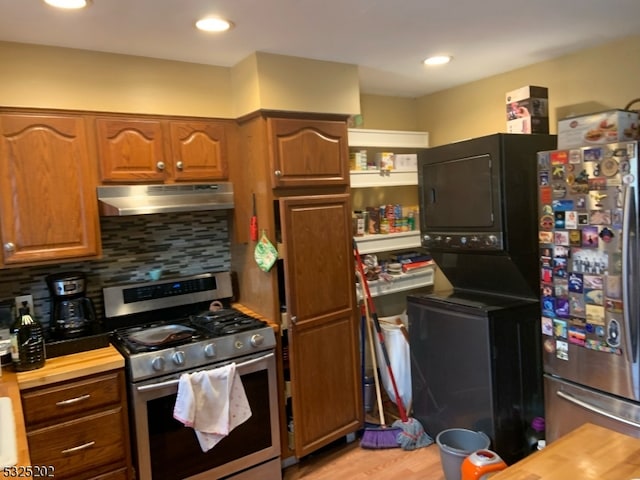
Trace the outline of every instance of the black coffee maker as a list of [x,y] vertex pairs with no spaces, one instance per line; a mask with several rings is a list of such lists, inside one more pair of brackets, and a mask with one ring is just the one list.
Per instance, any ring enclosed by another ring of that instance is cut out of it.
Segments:
[[50,329],[53,338],[60,340],[74,338],[90,334],[96,321],[96,316],[93,302],[86,295],[86,275],[81,272],[65,272],[47,276],[46,280],[51,296],[51,312]]

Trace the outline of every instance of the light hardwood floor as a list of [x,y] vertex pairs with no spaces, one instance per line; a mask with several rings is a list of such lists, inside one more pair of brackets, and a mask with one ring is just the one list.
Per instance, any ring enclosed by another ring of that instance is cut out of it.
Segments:
[[358,437],[354,442],[334,445],[302,459],[296,464],[285,469],[283,473],[283,480],[358,480],[362,479],[373,480],[444,480],[444,475],[441,464],[439,450],[435,443],[430,446],[410,451],[399,448],[372,450],[360,448]]

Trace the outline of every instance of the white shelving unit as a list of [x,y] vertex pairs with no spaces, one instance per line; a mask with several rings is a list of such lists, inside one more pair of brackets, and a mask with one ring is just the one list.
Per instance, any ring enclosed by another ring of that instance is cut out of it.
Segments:
[[400,148],[417,149],[429,147],[429,135],[427,132],[411,131],[385,130],[362,129],[349,129],[348,134],[348,141],[349,147],[359,147]]
[[[419,288],[432,286],[434,282],[435,267],[433,266],[419,272],[407,273],[392,276],[390,281],[381,279],[368,282],[370,292],[372,297],[377,297]],[[361,289],[357,288],[358,298],[362,297]]]
[[[364,148],[415,150],[429,147],[429,138],[427,132],[350,129],[348,133],[349,147],[353,149]],[[360,255],[398,251],[421,247],[419,230],[385,234],[368,234],[355,238]],[[393,170],[389,171],[373,170],[356,170],[350,172],[351,189],[383,187],[413,186],[418,187],[418,170]],[[434,285],[435,266],[421,271],[393,276],[390,281],[378,280],[369,282],[370,291],[373,297],[381,296]]]
[[351,184],[351,188],[386,187],[409,185],[418,185],[418,179],[417,170],[405,171],[394,170],[390,171],[376,170],[356,170],[350,172]]
[[421,246],[419,231],[413,231],[385,234],[371,234],[358,237],[354,237],[358,246],[359,253],[364,254],[383,252],[387,252],[406,249],[416,248]]

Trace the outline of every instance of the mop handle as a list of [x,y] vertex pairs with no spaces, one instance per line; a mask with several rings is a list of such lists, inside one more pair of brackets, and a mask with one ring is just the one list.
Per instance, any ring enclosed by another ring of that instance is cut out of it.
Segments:
[[365,292],[370,314],[371,314],[380,345],[396,399],[396,401],[401,418],[402,421],[406,423],[408,419],[402,400],[400,396],[392,369],[384,338],[377,315],[364,270],[363,266],[355,239],[354,238],[353,243],[354,252],[356,259],[356,263]]

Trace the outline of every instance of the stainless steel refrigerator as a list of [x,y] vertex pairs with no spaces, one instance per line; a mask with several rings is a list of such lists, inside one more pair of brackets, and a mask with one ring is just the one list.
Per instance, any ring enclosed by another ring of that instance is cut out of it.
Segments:
[[591,422],[640,438],[639,338],[638,225],[638,142],[622,142],[602,145],[589,145],[569,150],[538,152],[540,277],[541,319],[546,427],[547,442],[551,442],[584,423]]

